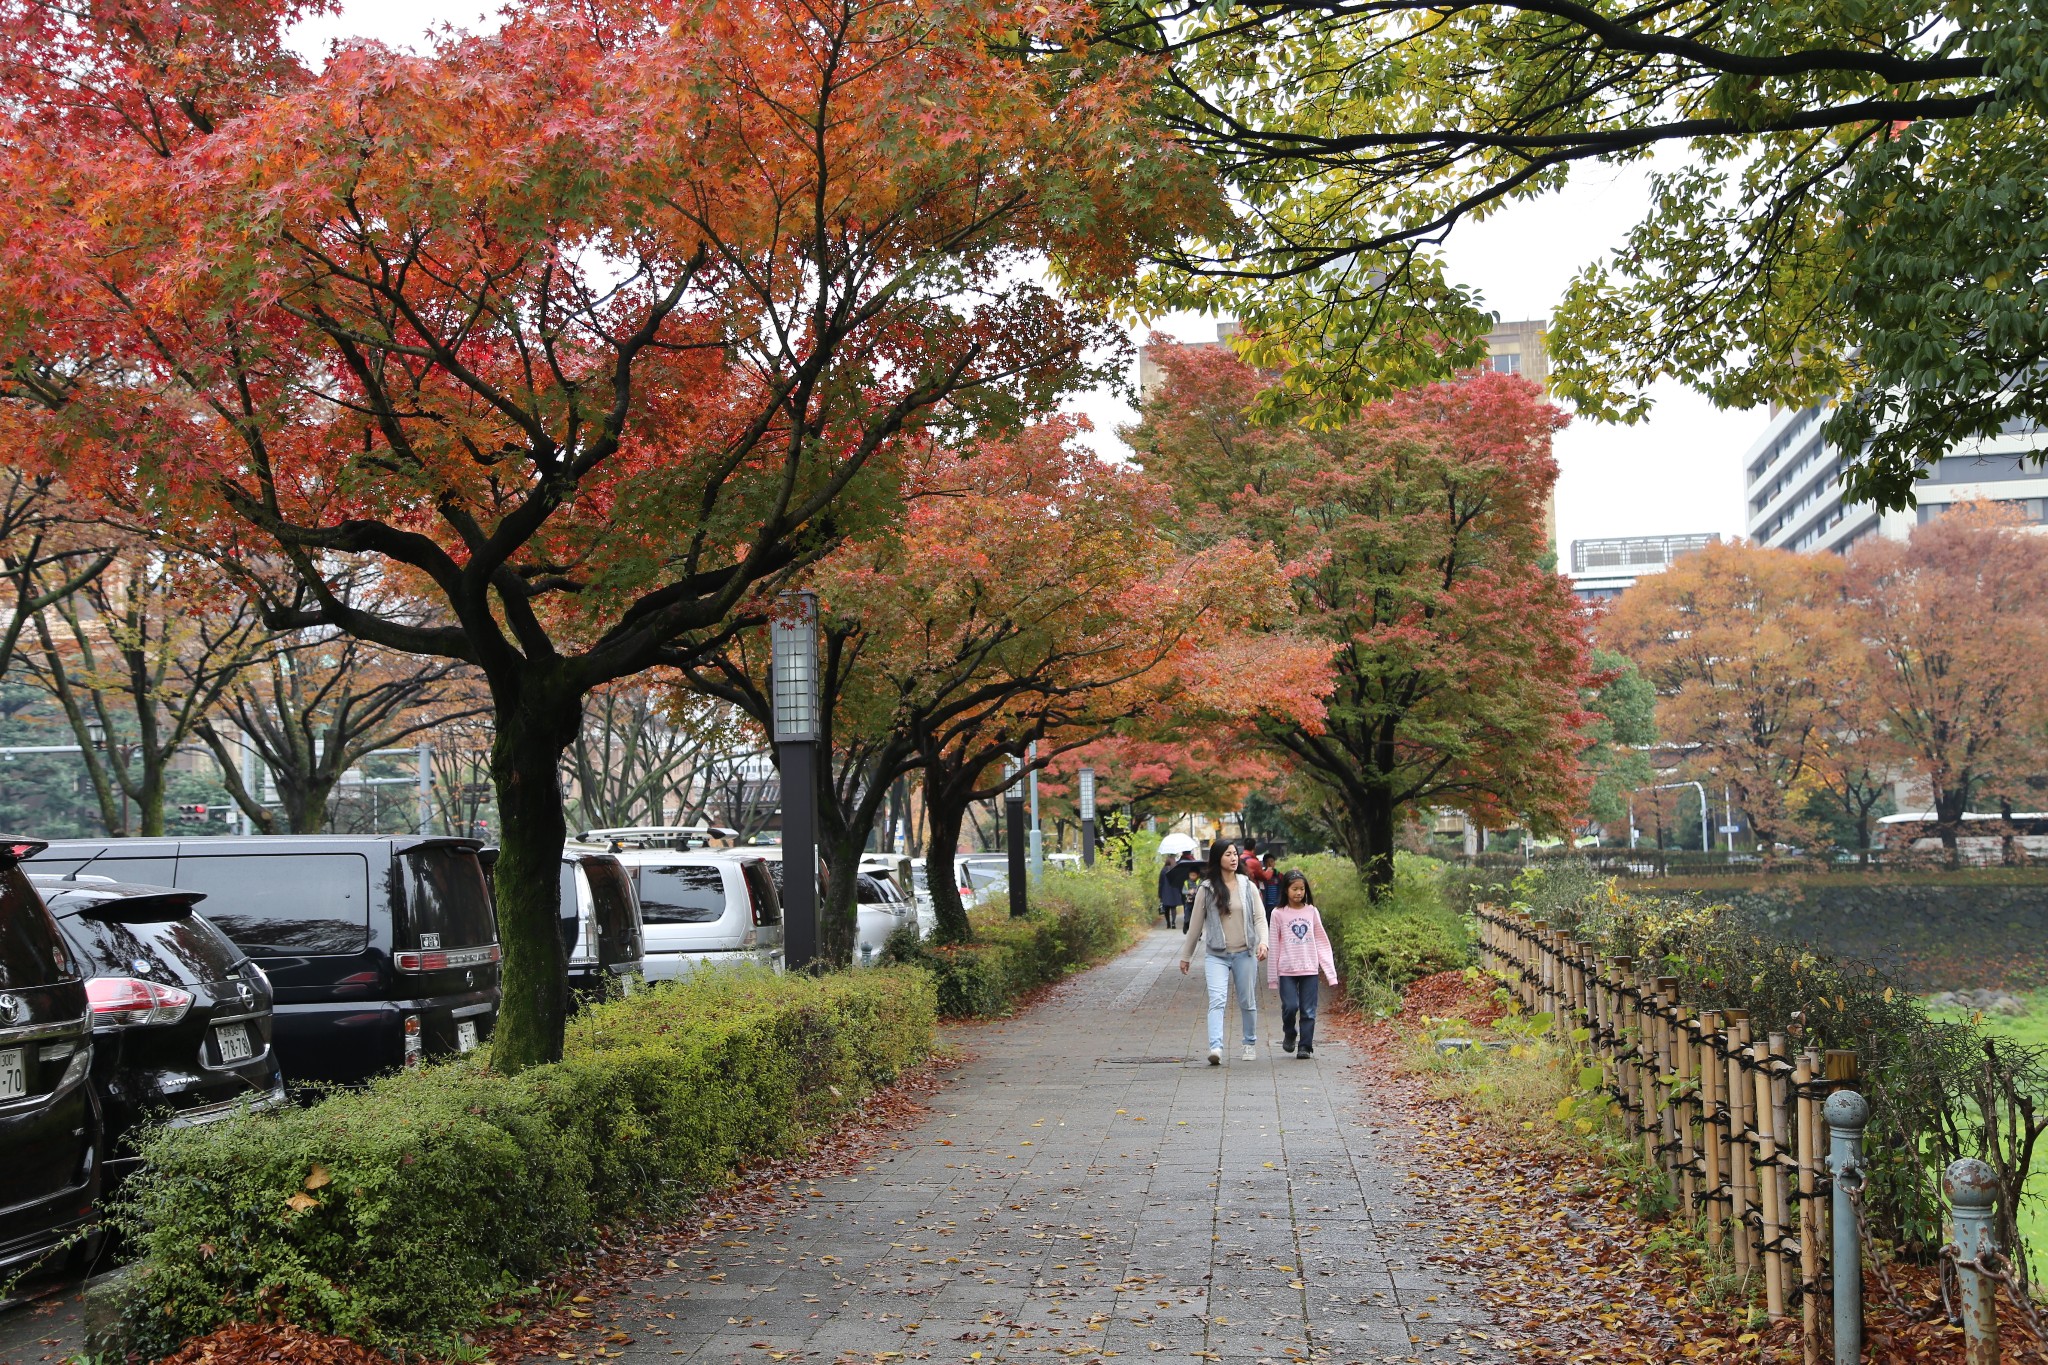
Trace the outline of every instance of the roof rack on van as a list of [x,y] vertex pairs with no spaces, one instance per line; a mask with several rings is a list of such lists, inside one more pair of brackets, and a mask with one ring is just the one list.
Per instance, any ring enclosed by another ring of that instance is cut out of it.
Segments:
[[597,828],[579,831],[573,837],[575,842],[606,847],[614,851],[627,848],[655,848],[686,849],[731,846],[738,838],[738,830],[700,823],[686,826],[652,826]]

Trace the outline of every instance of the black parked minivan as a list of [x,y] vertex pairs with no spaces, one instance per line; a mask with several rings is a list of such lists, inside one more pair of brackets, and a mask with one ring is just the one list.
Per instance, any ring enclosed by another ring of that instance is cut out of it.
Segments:
[[93,1080],[104,1123],[104,1163],[111,1183],[136,1162],[122,1140],[137,1125],[157,1117],[179,1126],[203,1123],[253,1107],[272,1107],[286,1099],[280,1069],[272,1045],[272,991],[266,976],[222,932],[193,910],[206,897],[200,892],[109,882],[88,873],[74,880],[39,874],[31,878],[85,977],[94,1025]]
[[34,857],[33,870],[61,875],[75,872],[205,893],[204,916],[262,968],[273,988],[273,1044],[286,1081],[359,1083],[378,1073],[437,1056],[469,1051],[490,1035],[499,999],[499,948],[494,914],[474,839],[415,836],[269,836],[55,841]]
[[90,1221],[102,1180],[100,1121],[88,1077],[93,1055],[92,1025],[85,982],[43,903],[18,864],[43,846],[34,840],[0,837],[0,1172],[0,1301],[17,1275],[38,1268],[55,1247]]

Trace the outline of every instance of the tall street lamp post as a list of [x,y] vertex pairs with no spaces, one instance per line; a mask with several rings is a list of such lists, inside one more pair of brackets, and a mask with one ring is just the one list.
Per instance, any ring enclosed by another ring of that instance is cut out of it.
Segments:
[[1079,812],[1081,827],[1082,855],[1084,866],[1092,868],[1095,862],[1097,837],[1095,775],[1091,766],[1082,766],[1079,771]]
[[818,939],[818,905],[815,796],[816,748],[820,730],[817,655],[817,600],[814,592],[802,591],[780,594],[771,627],[774,740],[778,748],[783,830],[784,961],[789,970],[805,970],[815,961]]
[[1023,766],[1021,760],[1013,758],[1006,761],[1008,782],[1004,792],[1006,818],[1008,875],[1010,912],[1013,917],[1022,917],[1028,912],[1025,810],[1025,794],[1021,776]]

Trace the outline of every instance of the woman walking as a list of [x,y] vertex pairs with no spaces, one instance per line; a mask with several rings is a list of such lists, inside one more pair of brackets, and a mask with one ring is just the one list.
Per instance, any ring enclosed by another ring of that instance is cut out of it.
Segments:
[[1211,849],[1207,870],[1196,892],[1180,957],[1180,971],[1187,975],[1198,942],[1206,949],[1204,967],[1208,998],[1209,1065],[1222,1064],[1224,1019],[1230,989],[1235,985],[1243,1026],[1243,1061],[1257,1060],[1257,962],[1267,958],[1267,925],[1262,902],[1253,883],[1239,871],[1240,855],[1236,845],[1218,841]]

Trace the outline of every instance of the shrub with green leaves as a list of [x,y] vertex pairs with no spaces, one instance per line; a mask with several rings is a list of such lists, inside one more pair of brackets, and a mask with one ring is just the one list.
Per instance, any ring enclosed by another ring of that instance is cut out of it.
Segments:
[[1465,919],[1445,902],[1441,862],[1404,853],[1397,855],[1394,884],[1376,905],[1371,901],[1353,864],[1339,856],[1319,855],[1288,862],[1287,867],[1300,869],[1308,878],[1331,940],[1341,980],[1355,1005],[1368,1012],[1387,1013],[1399,1008],[1401,988],[1427,975],[1468,966],[1474,959]]
[[150,1358],[228,1321],[280,1318],[382,1345],[433,1344],[479,1322],[485,1308],[547,1270],[605,1220],[662,1212],[726,1180],[743,1160],[789,1153],[864,1095],[929,1055],[936,1009],[931,978],[915,970],[881,969],[819,978],[714,972],[582,1011],[571,1024],[563,1061],[507,1077],[490,1072],[485,1055],[394,1075],[306,1106],[193,1129],[157,1131],[143,1142],[144,1169],[130,1184],[115,1217],[141,1257],[121,1296],[121,1346]]
[[987,1018],[1006,1014],[1023,994],[1125,949],[1156,916],[1149,889],[1120,869],[1100,867],[1088,872],[1052,872],[1031,885],[1029,915],[1012,919],[1003,900],[971,909],[972,942],[948,946],[918,939],[902,930],[888,944],[891,959],[926,969],[935,981],[939,1014],[948,1018]]

